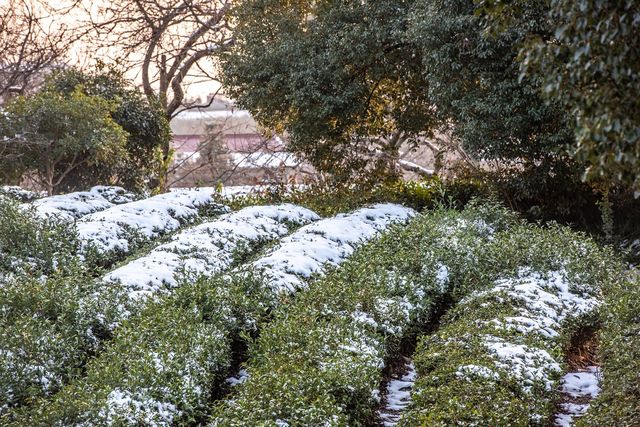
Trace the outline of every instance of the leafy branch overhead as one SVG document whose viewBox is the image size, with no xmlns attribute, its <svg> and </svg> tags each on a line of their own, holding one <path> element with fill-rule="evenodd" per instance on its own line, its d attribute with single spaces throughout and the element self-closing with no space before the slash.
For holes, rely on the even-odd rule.
<svg viewBox="0 0 640 427">
<path fill-rule="evenodd" d="M 585 173 L 586 178 L 605 179 L 631 187 L 640 195 L 640 101 L 637 95 L 640 89 L 640 8 L 635 1 L 605 2 L 593 0 L 570 1 L 566 0 L 554 0 L 544 4 L 542 12 L 550 21 L 550 31 L 543 36 L 535 32 L 529 32 L 527 41 L 520 48 L 520 64 L 523 77 L 540 80 L 544 95 L 552 102 L 559 102 L 575 121 L 574 130 L 576 142 L 574 146 L 575 156 L 587 166 Z M 478 1 L 479 12 L 487 17 L 487 29 L 491 32 L 500 32 L 506 27 L 526 27 L 534 8 L 530 2 L 518 1 L 508 2 L 489 0 Z"/>
<path fill-rule="evenodd" d="M 442 132 L 454 138 L 477 161 L 494 161 L 501 165 L 536 172 L 542 164 L 542 175 L 557 175 L 562 170 L 576 171 L 575 160 L 588 177 L 601 176 L 611 180 L 637 186 L 640 154 L 637 94 L 639 13 L 633 1 L 614 4 L 591 1 L 513 2 L 458 0 L 419 0 L 366 2 L 246 0 L 234 8 L 234 46 L 222 57 L 225 88 L 266 127 L 289 135 L 291 149 L 306 156 L 319 169 L 348 179 L 353 171 L 377 169 L 398 174 L 400 147 L 425 145 Z"/>
</svg>

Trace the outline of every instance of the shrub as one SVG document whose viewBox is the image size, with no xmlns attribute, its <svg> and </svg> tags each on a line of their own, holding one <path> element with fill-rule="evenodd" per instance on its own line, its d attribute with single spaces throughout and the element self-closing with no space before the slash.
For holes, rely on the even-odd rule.
<svg viewBox="0 0 640 427">
<path fill-rule="evenodd" d="M 58 269 L 64 270 L 74 257 L 79 245 L 78 237 L 74 231 L 70 231 L 68 225 L 51 218 L 40 218 L 33 208 L 27 208 L 5 198 L 0 198 L 0 255 L 0 272 L 36 275 L 49 274 Z"/>
<path fill-rule="evenodd" d="M 586 416 L 577 421 L 579 426 L 600 426 L 604 425 L 633 426 L 640 424 L 640 382 L 639 374 L 640 370 L 640 309 L 638 303 L 640 299 L 640 279 L 636 272 L 629 275 L 627 280 L 605 288 L 605 303 L 601 310 L 602 329 L 599 334 L 600 358 L 602 363 L 603 381 L 600 394 L 591 405 Z"/>
<path fill-rule="evenodd" d="M 67 95 L 77 90 L 89 96 L 97 96 L 114 104 L 111 117 L 126 133 L 125 155 L 120 158 L 119 162 L 108 168 L 103 164 L 89 166 L 79 169 L 62 182 L 65 190 L 84 188 L 100 183 L 112 182 L 132 190 L 141 191 L 154 186 L 158 180 L 162 165 L 161 148 L 170 143 L 171 133 L 166 115 L 159 103 L 149 102 L 141 91 L 131 82 L 126 80 L 121 71 L 100 65 L 95 71 L 86 72 L 75 69 L 69 69 L 55 72 L 44 82 L 47 90 Z"/>
<path fill-rule="evenodd" d="M 461 213 L 441 210 L 416 218 L 405 228 L 393 227 L 378 240 L 361 248 L 337 270 L 314 282 L 292 302 L 277 309 L 274 321 L 262 330 L 259 338 L 249 346 L 248 380 L 237 388 L 227 401 L 218 403 L 212 417 L 212 425 L 229 426 L 258 425 L 365 425 L 371 421 L 385 362 L 398 348 L 400 341 L 433 319 L 435 313 L 452 295 L 482 279 L 483 272 L 477 268 L 494 233 L 515 222 L 515 218 L 503 210 L 482 206 L 475 206 Z"/>
<path fill-rule="evenodd" d="M 329 216 L 355 209 L 366 204 L 377 203 L 399 203 L 419 211 L 434 206 L 443 201 L 444 196 L 443 185 L 437 177 L 433 177 L 419 181 L 407 181 L 401 180 L 378 183 L 374 185 L 319 182 L 298 188 L 287 186 L 273 186 L 256 193 L 235 197 L 229 200 L 220 197 L 219 202 L 228 203 L 235 208 L 258 204 L 265 204 L 287 202 L 307 207 L 324 216 Z"/>
<path fill-rule="evenodd" d="M 231 275 L 199 280 L 192 284 L 188 278 L 171 295 L 151 304 L 116 332 L 116 336 L 105 352 L 93 360 L 87 367 L 87 377 L 72 383 L 50 401 L 43 401 L 34 408 L 25 408 L 12 412 L 17 424 L 41 425 L 87 423 L 155 423 L 161 425 L 197 422 L 205 413 L 211 390 L 219 389 L 230 365 L 235 343 L 241 341 L 241 335 L 253 333 L 257 324 L 277 302 L 277 296 L 270 287 L 271 277 L 246 273 L 252 269 L 243 264 Z M 372 238 L 376 230 L 370 223 L 377 223 L 378 228 L 383 228 L 394 218 L 403 216 L 389 214 L 389 210 L 407 213 L 405 208 L 384 206 L 379 208 L 376 217 L 374 209 L 364 209 L 351 215 L 353 227 L 365 220 L 364 215 L 370 216 L 369 224 L 362 226 L 362 238 Z M 338 240 L 346 238 L 341 234 L 336 238 L 336 223 L 345 224 L 345 218 L 323 220 L 307 226 L 290 236 L 292 242 L 300 242 L 310 235 L 319 237 L 324 234 Z M 288 208 L 283 210 L 273 209 L 271 214 L 283 222 L 292 222 L 285 212 Z M 304 265 L 313 261 L 314 254 L 302 251 L 297 258 Z M 338 263 L 352 252 L 349 243 L 343 242 L 341 259 L 334 258 L 333 262 Z M 287 273 L 286 265 L 273 265 L 265 270 L 270 273 Z M 268 250 L 266 258 L 277 253 L 282 244 Z M 259 222 L 269 230 L 273 225 L 263 219 Z M 359 240 L 354 237 L 349 242 L 353 245 Z M 248 210 L 260 213 L 260 207 Z M 260 258 L 251 265 L 260 265 Z"/>
<path fill-rule="evenodd" d="M 54 393 L 68 380 L 80 374 L 86 358 L 97 350 L 99 343 L 110 335 L 111 325 L 123 317 L 125 310 L 123 294 L 114 287 L 106 287 L 83 274 L 83 270 L 66 271 L 64 275 L 54 275 L 46 279 L 13 279 L 4 284 L 0 300 L 1 311 L 0 316 L 0 415 L 10 408 L 28 403 L 36 396 Z"/>
<path fill-rule="evenodd" d="M 552 420 L 554 399 L 563 362 L 563 350 L 568 346 L 573 332 L 581 322 L 591 322 L 598 303 L 601 288 L 620 282 L 622 268 L 615 256 L 584 236 L 556 225 L 546 229 L 523 225 L 498 236 L 488 249 L 486 269 L 493 270 L 493 282 L 485 283 L 446 315 L 441 327 L 434 335 L 422 337 L 414 357 L 418 375 L 409 410 L 402 415 L 400 426 L 426 425 L 443 426 L 452 424 L 471 425 L 479 424 L 500 425 L 546 425 Z"/>
</svg>

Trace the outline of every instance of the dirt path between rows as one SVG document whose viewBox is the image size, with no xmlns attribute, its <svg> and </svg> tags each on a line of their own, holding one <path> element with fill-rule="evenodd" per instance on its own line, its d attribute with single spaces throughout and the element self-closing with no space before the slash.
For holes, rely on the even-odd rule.
<svg viewBox="0 0 640 427">
<path fill-rule="evenodd" d="M 585 328 L 580 330 L 573 336 L 566 354 L 566 360 L 569 370 L 562 378 L 560 384 L 560 396 L 556 403 L 556 412 L 552 422 L 552 426 L 565 427 L 572 426 L 577 418 L 585 414 L 592 399 L 596 397 L 600 390 L 599 385 L 602 379 L 597 354 L 597 344 L 596 330 L 592 328 Z"/>
</svg>

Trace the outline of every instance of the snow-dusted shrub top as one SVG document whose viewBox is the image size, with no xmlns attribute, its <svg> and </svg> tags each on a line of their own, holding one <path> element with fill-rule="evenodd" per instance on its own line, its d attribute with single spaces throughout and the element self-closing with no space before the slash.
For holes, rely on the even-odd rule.
<svg viewBox="0 0 640 427">
<path fill-rule="evenodd" d="M 538 335 L 541 340 L 556 338 L 560 336 L 562 325 L 568 316 L 577 317 L 587 314 L 595 309 L 599 304 L 598 300 L 585 289 L 570 285 L 566 271 L 551 271 L 543 274 L 524 268 L 519 270 L 517 278 L 499 279 L 491 290 L 472 294 L 462 305 L 478 298 L 486 298 L 511 301 L 516 314 L 490 320 L 493 327 L 511 332 L 517 335 Z M 495 361 L 495 366 L 487 369 L 500 369 L 516 380 L 525 393 L 530 393 L 534 386 L 541 387 L 550 392 L 556 385 L 556 374 L 561 372 L 561 360 L 556 360 L 546 349 L 507 340 L 498 336 L 486 335 L 482 340 Z"/>
<path fill-rule="evenodd" d="M 579 318 L 592 312 L 599 304 L 594 286 L 576 283 L 565 270 L 538 272 L 529 267 L 518 268 L 517 274 L 497 279 L 491 288 L 469 294 L 455 309 L 454 321 L 444 324 L 442 330 L 425 344 L 419 346 L 416 354 L 418 370 L 424 365 L 435 367 L 419 378 L 416 386 L 418 401 L 401 420 L 400 426 L 415 426 L 430 416 L 444 423 L 456 418 L 456 410 L 463 411 L 464 405 L 455 410 L 449 405 L 466 398 L 477 411 L 468 411 L 464 417 L 464 422 L 472 424 L 482 422 L 494 425 L 507 425 L 509 419 L 517 424 L 539 425 L 549 418 L 548 410 L 555 391 L 558 387 L 563 361 L 562 349 L 566 343 L 563 331 L 569 318 Z M 497 401 L 486 402 L 478 407 L 474 406 L 475 399 L 482 400 L 483 393 L 490 391 L 506 400 L 501 403 Z M 447 364 L 442 358 L 443 353 L 448 355 Z M 465 328 L 471 328 L 468 333 L 464 333 Z"/>
<path fill-rule="evenodd" d="M 52 217 L 59 220 L 67 222 L 71 222 L 86 215 L 107 209 L 111 207 L 115 204 L 127 203 L 135 200 L 135 196 L 124 189 L 120 187 L 106 186 L 94 186 L 90 190 L 46 197 L 34 201 L 31 204 L 35 209 L 38 215 L 42 217 Z"/>
<path fill-rule="evenodd" d="M 0 187 L 0 196 L 7 196 L 18 201 L 26 202 L 31 201 L 37 199 L 42 196 L 42 193 L 26 190 L 18 186 L 13 186 L 5 185 Z"/>
<path fill-rule="evenodd" d="M 147 255 L 135 260 L 105 276 L 104 280 L 108 282 L 119 282 L 127 288 L 131 296 L 135 298 L 156 293 L 166 286 L 175 288 L 178 274 L 186 271 L 210 276 L 230 266 L 234 259 L 233 255 L 239 245 L 249 244 L 281 237 L 289 232 L 288 224 L 303 225 L 318 220 L 319 216 L 311 210 L 290 204 L 274 206 L 254 206 L 224 215 L 215 221 L 204 223 L 180 232 L 173 237 L 171 242 L 158 246 Z"/>
<path fill-rule="evenodd" d="M 284 239 L 264 256 L 253 263 L 253 267 L 263 271 L 268 279 L 270 287 L 279 292 L 292 292 L 305 287 L 305 279 L 309 279 L 312 275 L 321 273 L 325 264 L 337 265 L 353 253 L 358 244 L 368 241 L 391 224 L 404 222 L 416 214 L 413 209 L 394 204 L 378 204 L 373 206 L 363 208 L 347 214 L 340 214 L 335 217 L 324 219 L 304 227 Z"/>
<path fill-rule="evenodd" d="M 130 250 L 130 241 L 132 232 L 145 239 L 152 239 L 160 235 L 177 229 L 181 224 L 198 216 L 198 209 L 214 203 L 210 192 L 199 190 L 183 190 L 158 195 L 150 198 L 111 207 L 105 210 L 82 217 L 76 224 L 79 237 L 85 249 L 89 246 L 93 246 L 99 253 L 118 251 L 126 253 Z"/>
<path fill-rule="evenodd" d="M 92 187 L 89 191 L 98 194 L 104 198 L 111 203 L 117 205 L 131 202 L 137 200 L 139 197 L 135 194 L 124 189 L 124 188 L 117 186 L 103 186 L 100 185 Z"/>
<path fill-rule="evenodd" d="M 243 384 L 235 386 L 231 397 L 214 409 L 209 426 L 277 425 L 282 426 L 307 425 L 357 425 L 360 420 L 370 419 L 374 408 L 380 404 L 380 389 L 385 361 L 396 348 L 410 327 L 420 324 L 431 317 L 438 301 L 454 283 L 460 285 L 460 271 L 470 270 L 478 263 L 476 254 L 486 248 L 490 237 L 484 227 L 477 227 L 474 221 L 480 217 L 480 212 L 443 211 L 419 216 L 404 227 L 387 231 L 380 239 L 362 247 L 338 269 L 332 271 L 325 277 L 308 284 L 308 289 L 300 293 L 293 302 L 278 307 L 274 322 L 264 327 L 249 351 L 252 356 L 245 365 L 249 376 Z M 328 227 L 325 236 L 340 242 L 351 239 L 351 233 L 341 233 L 339 228 Z M 387 402 L 406 401 L 407 395 L 400 397 L 396 393 L 388 397 Z M 446 238 L 455 239 L 458 244 L 441 246 L 440 241 Z M 301 276 L 282 274 L 298 286 Z M 495 233 L 501 228 L 498 223 L 488 222 Z M 312 227 L 320 228 L 322 220 Z M 457 262 L 468 265 L 463 269 Z"/>
</svg>

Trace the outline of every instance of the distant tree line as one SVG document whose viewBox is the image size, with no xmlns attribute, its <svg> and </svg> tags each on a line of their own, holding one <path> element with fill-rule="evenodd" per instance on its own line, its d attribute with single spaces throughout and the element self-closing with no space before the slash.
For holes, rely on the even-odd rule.
<svg viewBox="0 0 640 427">
<path fill-rule="evenodd" d="M 84 72 L 74 69 L 53 72 L 45 78 L 42 88 L 33 95 L 16 97 L 6 104 L 0 119 L 0 171 L 6 181 L 19 181 L 26 178 L 52 194 L 86 188 L 96 184 L 118 184 L 135 191 L 154 187 L 161 171 L 163 145 L 169 143 L 171 135 L 167 119 L 161 106 L 147 100 L 144 95 L 123 78 L 121 73 L 112 69 L 102 68 L 92 72 Z"/>
<path fill-rule="evenodd" d="M 640 192 L 640 57 L 640 11 L 637 1 L 614 2 L 554 0 L 527 1 L 465 0 L 299 1 L 243 0 L 233 10 L 235 43 L 223 59 L 224 82 L 231 94 L 266 126 L 289 134 L 291 149 L 305 155 L 317 168 L 347 180 L 399 173 L 398 153 L 401 143 L 418 145 L 433 143 L 440 132 L 449 135 L 475 160 L 514 170 L 528 179 L 529 190 L 554 177 L 587 178 L 601 186 L 619 185 Z"/>
</svg>

